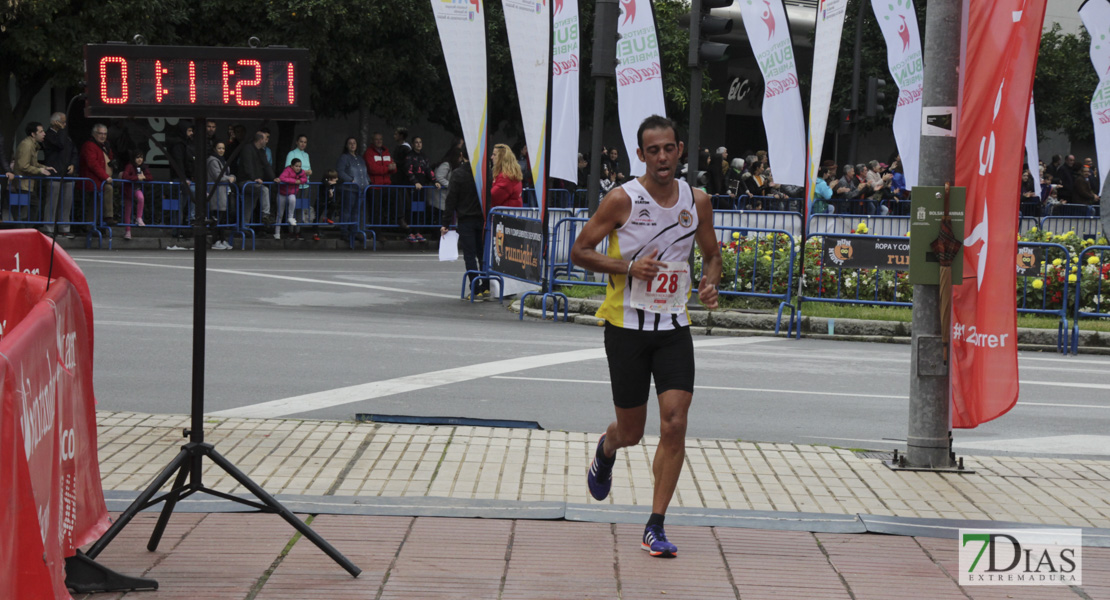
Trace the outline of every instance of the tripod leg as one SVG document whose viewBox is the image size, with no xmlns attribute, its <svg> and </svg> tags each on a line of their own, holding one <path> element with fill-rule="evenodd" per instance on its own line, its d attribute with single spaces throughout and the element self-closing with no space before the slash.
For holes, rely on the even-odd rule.
<svg viewBox="0 0 1110 600">
<path fill-rule="evenodd" d="M 311 541 L 338 564 L 356 578 L 362 571 L 306 524 L 225 458 L 213 449 L 209 449 L 208 454 L 213 461 L 260 500 L 283 518 L 305 537 Z"/>
<path fill-rule="evenodd" d="M 147 545 L 147 549 L 152 552 L 156 550 L 160 542 L 162 536 L 179 498 L 178 492 L 184 488 L 186 480 L 190 471 L 190 464 L 184 463 L 180 468 L 173 486 L 165 499 L 163 509 L 153 530 Z M 194 457 L 194 460 L 199 460 L 199 457 Z"/>
<path fill-rule="evenodd" d="M 104 534 L 89 549 L 85 554 L 90 558 L 95 559 L 114 538 L 166 483 L 176 470 L 186 465 L 191 453 L 189 449 L 183 448 L 182 450 L 116 520 Z"/>
</svg>

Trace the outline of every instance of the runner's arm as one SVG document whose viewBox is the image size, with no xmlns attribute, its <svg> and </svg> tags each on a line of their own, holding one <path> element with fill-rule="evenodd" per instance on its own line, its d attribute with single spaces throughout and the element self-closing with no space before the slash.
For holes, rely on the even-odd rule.
<svg viewBox="0 0 1110 600">
<path fill-rule="evenodd" d="M 698 286 L 699 299 L 706 308 L 715 309 L 718 305 L 718 293 L 717 289 L 721 276 L 723 263 L 719 245 L 715 234 L 712 204 L 710 198 L 705 192 L 695 189 L 693 193 L 698 217 L 698 228 L 696 234 L 696 240 L 701 250 L 703 267 L 701 280 Z"/>
<path fill-rule="evenodd" d="M 621 259 L 612 258 L 598 252 L 596 248 L 611 232 L 627 220 L 631 213 L 631 199 L 622 188 L 615 188 L 604 197 L 597 211 L 579 233 L 571 251 L 572 264 L 590 271 L 621 275 L 629 272 L 629 261 Z"/>
</svg>

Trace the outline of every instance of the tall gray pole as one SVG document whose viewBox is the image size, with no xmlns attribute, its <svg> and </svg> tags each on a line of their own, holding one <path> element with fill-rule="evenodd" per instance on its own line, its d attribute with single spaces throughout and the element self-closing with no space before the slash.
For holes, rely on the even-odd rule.
<svg viewBox="0 0 1110 600">
<path fill-rule="evenodd" d="M 701 0 L 691 0 L 689 31 L 690 37 L 688 56 L 688 65 L 691 70 L 691 80 L 689 96 L 689 123 L 688 142 L 686 149 L 688 156 L 686 181 L 692 186 L 698 185 L 698 172 L 700 165 L 699 145 L 700 141 L 700 117 L 702 96 L 703 74 L 699 64 L 699 56 L 701 20 Z"/>
<path fill-rule="evenodd" d="M 914 301 L 912 314 L 911 381 L 907 446 L 907 466 L 921 468 L 949 468 L 953 466 L 949 448 L 949 370 L 943 359 L 943 341 L 939 311 L 939 285 L 914 285 Z M 961 0 L 931 0 L 927 6 L 924 49 L 923 107 L 956 107 L 958 102 L 961 17 Z M 939 186 L 954 182 L 956 146 L 956 137 L 922 136 L 920 144 L 920 173 L 918 186 Z"/>
<path fill-rule="evenodd" d="M 594 17 L 594 36 L 592 50 L 592 70 L 591 75 L 594 81 L 594 110 L 590 150 L 591 160 L 589 180 L 587 184 L 588 206 L 588 213 L 591 217 L 598 209 L 600 197 L 600 189 L 602 132 L 604 127 L 604 102 L 607 80 L 615 78 L 617 30 L 619 11 L 618 0 L 596 0 Z"/>
</svg>

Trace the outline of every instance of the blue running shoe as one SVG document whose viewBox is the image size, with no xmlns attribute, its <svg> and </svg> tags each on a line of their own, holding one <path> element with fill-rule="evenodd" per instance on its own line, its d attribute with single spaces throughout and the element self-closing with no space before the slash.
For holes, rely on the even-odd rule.
<svg viewBox="0 0 1110 600">
<path fill-rule="evenodd" d="M 668 541 L 662 525 L 648 525 L 645 529 L 642 544 L 642 549 L 649 552 L 651 556 L 662 557 L 675 557 L 677 554 L 677 547 Z"/>
<path fill-rule="evenodd" d="M 597 449 L 588 472 L 587 479 L 588 486 L 591 496 L 598 501 L 603 500 L 609 495 L 612 483 L 612 469 L 615 458 L 607 464 L 603 461 L 598 460 L 598 454 L 603 454 L 602 448 L 606 437 L 604 433 L 599 440 Z"/>
</svg>

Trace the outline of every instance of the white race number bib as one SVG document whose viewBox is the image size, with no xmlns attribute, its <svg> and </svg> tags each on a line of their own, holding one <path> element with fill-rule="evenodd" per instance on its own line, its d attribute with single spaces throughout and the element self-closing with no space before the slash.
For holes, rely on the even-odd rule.
<svg viewBox="0 0 1110 600">
<path fill-rule="evenodd" d="M 651 281 L 633 278 L 631 284 L 631 293 L 630 304 L 632 308 L 639 309 L 654 313 L 669 314 L 682 313 L 685 309 L 691 286 L 689 268 L 689 262 L 666 262 Z"/>
</svg>

